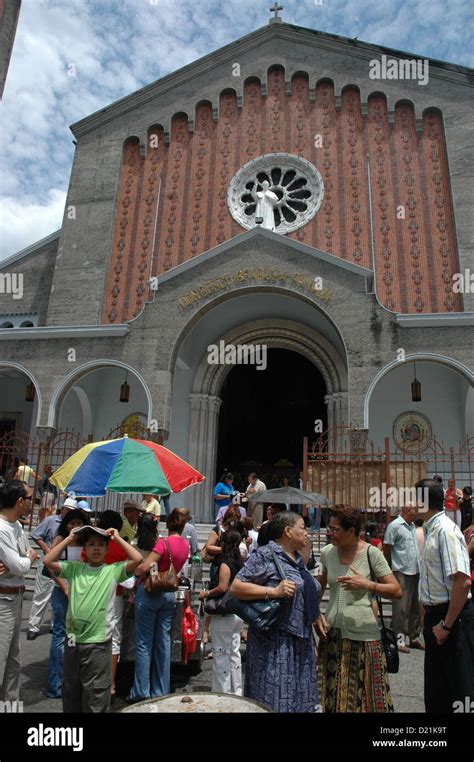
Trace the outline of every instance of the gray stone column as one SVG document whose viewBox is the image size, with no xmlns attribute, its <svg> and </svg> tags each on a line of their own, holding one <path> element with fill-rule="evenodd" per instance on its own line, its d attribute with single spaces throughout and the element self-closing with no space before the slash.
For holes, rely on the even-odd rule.
<svg viewBox="0 0 474 762">
<path fill-rule="evenodd" d="M 191 508 L 196 522 L 212 522 L 214 518 L 214 511 L 212 495 L 217 455 L 217 437 L 219 412 L 222 401 L 218 396 L 202 394 L 190 394 L 189 399 L 191 407 L 188 454 L 188 462 L 205 476 L 206 480 L 203 484 L 192 487 L 186 492 L 186 505 Z"/>
<path fill-rule="evenodd" d="M 341 425 L 345 426 L 349 426 L 348 413 L 348 392 L 339 392 L 340 400 L 340 409 Z"/>
<path fill-rule="evenodd" d="M 147 384 L 151 394 L 153 403 L 152 415 L 152 419 L 156 420 L 158 430 L 162 430 L 168 434 L 171 427 L 172 395 L 172 382 L 173 384 L 172 374 L 168 371 L 159 371 L 155 372 L 148 372 L 144 379 Z"/>
<path fill-rule="evenodd" d="M 329 440 L 328 447 L 331 452 L 338 452 L 344 450 L 345 440 L 343 433 L 343 427 L 348 426 L 348 392 L 333 392 L 335 393 L 325 395 L 325 402 L 328 407 L 328 428 L 333 430 L 330 435 Z"/>
<path fill-rule="evenodd" d="M 48 426 L 39 425 L 35 427 L 36 429 L 36 433 L 38 438 L 42 444 L 46 444 L 57 434 L 58 430 L 56 427 L 52 427 Z"/>
<path fill-rule="evenodd" d="M 346 427 L 348 426 L 348 396 L 347 392 L 339 392 L 334 396 L 336 397 L 337 415 L 338 435 L 335 448 L 337 452 L 344 452 L 347 447 Z"/>
<path fill-rule="evenodd" d="M 333 430 L 336 424 L 336 394 L 326 394 L 324 397 L 325 404 L 327 405 L 327 417 L 329 434 L 328 441 L 328 450 L 334 453 L 335 447 L 335 438 Z"/>
</svg>

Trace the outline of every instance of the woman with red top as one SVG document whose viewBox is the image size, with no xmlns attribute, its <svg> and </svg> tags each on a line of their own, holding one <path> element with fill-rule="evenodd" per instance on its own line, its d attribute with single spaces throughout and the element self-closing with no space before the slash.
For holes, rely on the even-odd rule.
<svg viewBox="0 0 474 762">
<path fill-rule="evenodd" d="M 445 493 L 445 507 L 447 515 L 458 527 L 461 527 L 461 514 L 458 503 L 461 498 L 462 500 L 462 493 L 460 489 L 455 487 L 455 479 L 448 479 L 448 487 Z"/>
<path fill-rule="evenodd" d="M 378 536 L 378 526 L 376 522 L 368 522 L 365 529 L 365 536 L 364 538 L 367 543 L 372 545 L 382 550 L 382 540 Z"/>
<path fill-rule="evenodd" d="M 135 629 L 136 655 L 134 683 L 130 695 L 130 701 L 134 702 L 165 695 L 170 692 L 171 642 L 171 629 L 176 602 L 174 592 L 149 593 L 145 591 L 143 575 L 147 575 L 153 563 L 157 564 L 159 571 L 167 571 L 170 567 L 167 545 L 161 537 L 156 543 L 153 549 L 136 570 L 135 574 L 142 577 L 137 584 L 135 604 Z M 168 542 L 175 573 L 179 574 L 189 554 L 189 544 L 181 535 L 186 522 L 177 508 L 167 516 Z"/>
</svg>

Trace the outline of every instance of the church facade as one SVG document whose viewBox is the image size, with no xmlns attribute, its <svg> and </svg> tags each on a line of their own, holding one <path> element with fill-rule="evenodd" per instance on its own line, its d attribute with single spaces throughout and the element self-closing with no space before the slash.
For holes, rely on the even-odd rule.
<svg viewBox="0 0 474 762">
<path fill-rule="evenodd" d="M 339 428 L 364 433 L 381 447 L 388 436 L 393 447 L 409 447 L 411 437 L 442 439 L 448 449 L 473 437 L 474 403 L 474 315 L 472 189 L 472 71 L 463 67 L 417 57 L 274 20 L 270 24 L 72 125 L 77 143 L 61 230 L 3 262 L 0 306 L 0 419 L 46 439 L 65 427 L 98 439 L 126 419 L 141 420 L 168 446 L 207 476 L 206 487 L 186 497 L 198 520 L 211 518 L 211 491 L 219 467 L 233 467 L 231 442 L 247 438 L 249 470 L 258 469 L 266 453 L 251 449 L 269 420 L 280 419 L 275 431 L 292 430 L 299 444 L 284 452 L 284 436 L 278 445 L 284 462 L 299 468 L 302 436 Z M 254 385 L 279 390 L 276 399 L 260 394 L 257 412 L 247 396 Z M 34 402 L 24 402 L 25 384 L 34 384 Z M 414 378 L 421 384 L 421 400 L 412 394 Z M 119 402 L 119 391 L 126 382 L 128 403 Z M 252 366 L 244 374 L 234 384 L 239 365 Z M 298 397 L 307 399 L 303 412 L 298 407 Z"/>
</svg>

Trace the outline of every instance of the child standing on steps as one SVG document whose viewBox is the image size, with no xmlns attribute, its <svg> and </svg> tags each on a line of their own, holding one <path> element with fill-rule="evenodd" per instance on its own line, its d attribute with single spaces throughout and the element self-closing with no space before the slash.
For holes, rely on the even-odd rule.
<svg viewBox="0 0 474 762">
<path fill-rule="evenodd" d="M 66 635 L 62 695 L 64 712 L 97 713 L 109 711 L 112 676 L 112 634 L 114 619 L 114 603 L 117 585 L 131 576 L 142 560 L 140 553 L 132 546 L 122 539 L 115 528 L 104 530 L 95 527 L 85 526 L 74 530 L 45 556 L 44 563 L 51 573 L 69 581 L 69 602 L 66 621 Z M 59 561 L 62 551 L 75 540 L 78 532 L 84 545 L 87 563 L 79 561 Z M 104 560 L 110 539 L 123 547 L 129 560 L 105 565 Z"/>
</svg>

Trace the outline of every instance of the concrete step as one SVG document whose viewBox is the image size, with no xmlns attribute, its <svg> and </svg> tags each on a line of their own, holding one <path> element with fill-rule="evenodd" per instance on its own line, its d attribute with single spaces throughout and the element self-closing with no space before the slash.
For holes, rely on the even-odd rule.
<svg viewBox="0 0 474 762">
<path fill-rule="evenodd" d="M 211 530 L 213 529 L 214 525 L 210 524 L 196 524 L 195 527 L 200 547 L 205 544 Z M 326 531 L 324 528 L 320 530 L 320 538 L 319 543 L 322 548 L 326 543 Z M 312 531 L 310 534 L 314 548 L 318 543 L 318 533 Z M 163 533 L 167 530 L 164 524 L 160 522 L 160 533 Z"/>
</svg>

